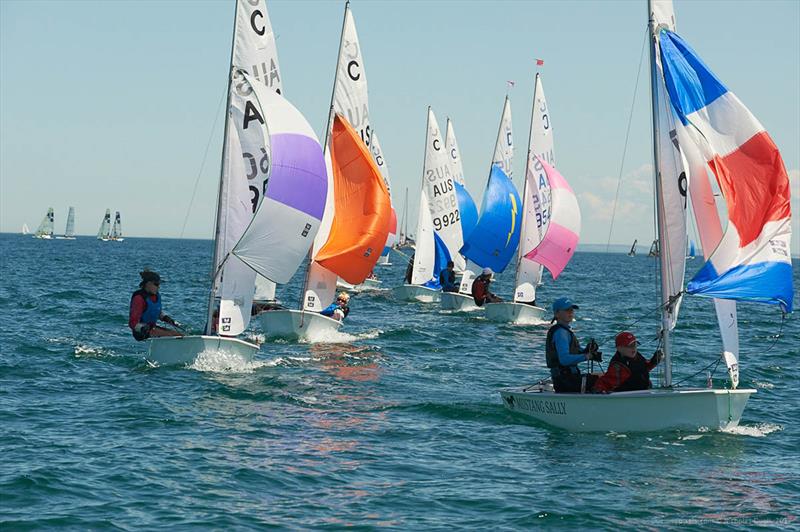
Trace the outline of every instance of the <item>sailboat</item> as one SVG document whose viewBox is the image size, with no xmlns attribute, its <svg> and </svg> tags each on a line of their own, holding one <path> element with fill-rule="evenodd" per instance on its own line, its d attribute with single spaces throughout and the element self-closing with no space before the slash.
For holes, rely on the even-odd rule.
<svg viewBox="0 0 800 532">
<path fill-rule="evenodd" d="M 636 255 L 636 246 L 638 241 L 639 240 L 635 239 L 628 253 L 629 258 L 630 257 L 635 257 Z"/>
<path fill-rule="evenodd" d="M 118 241 L 120 242 L 124 240 L 122 233 L 121 222 L 121 216 L 119 211 L 115 211 L 115 216 L 110 235 L 109 240 L 112 241 Z"/>
<path fill-rule="evenodd" d="M 522 234 L 516 260 L 515 286 L 512 301 L 486 304 L 486 317 L 492 321 L 531 325 L 542 323 L 546 315 L 546 309 L 536 305 L 536 289 L 541 283 L 545 255 L 537 255 L 546 249 L 554 251 L 570 248 L 566 261 L 572 255 L 576 242 L 572 240 L 579 227 L 579 213 L 572 189 L 555 169 L 554 138 L 550 111 L 545 96 L 541 76 L 537 73 L 535 77 L 523 194 L 522 217 Z M 555 279 L 563 268 L 563 264 L 558 268 L 550 268 Z M 556 209 L 560 218 L 554 221 Z"/>
<path fill-rule="evenodd" d="M 233 42 L 228 80 L 228 92 L 218 194 L 211 281 L 209 289 L 205 335 L 150 338 L 147 358 L 161 364 L 188 364 L 204 351 L 221 352 L 246 360 L 251 359 L 258 349 L 257 345 L 234 337 L 245 330 L 250 320 L 256 275 L 260 275 L 275 283 L 287 283 L 300 266 L 320 226 L 327 192 L 327 178 L 322 148 L 313 130 L 301 113 L 287 100 L 271 88 L 271 64 L 269 56 L 263 55 L 274 41 L 264 1 L 237 0 Z M 257 182 L 258 200 L 255 214 L 252 207 L 252 182 Z M 253 169 L 253 154 L 262 154 Z M 266 189 L 259 188 L 267 181 Z"/>
<path fill-rule="evenodd" d="M 101 224 L 97 234 L 97 239 L 104 241 L 109 241 L 111 238 L 111 213 L 110 209 L 106 209 L 106 211 L 101 222 Z"/>
<path fill-rule="evenodd" d="M 326 131 L 325 156 L 328 169 L 328 184 L 325 211 L 320 230 L 314 241 L 304 287 L 302 304 L 299 310 L 281 309 L 271 310 L 261 314 L 261 326 L 266 335 L 310 340 L 321 339 L 341 326 L 341 321 L 319 314 L 335 299 L 336 285 L 339 278 L 353 285 L 361 284 L 371 273 L 387 241 L 391 214 L 391 201 L 386 183 L 375 161 L 377 148 L 369 145 L 373 134 L 368 111 L 367 82 L 353 16 L 348 3 L 345 7 L 334 86 Z"/>
<path fill-rule="evenodd" d="M 432 109 L 428 107 L 427 114 L 425 152 L 416 234 L 415 251 L 410 281 L 394 289 L 393 294 L 396 299 L 406 301 L 428 303 L 437 303 L 441 301 L 441 287 L 439 283 L 439 272 L 446 267 L 448 261 L 453 260 L 457 269 L 464 269 L 464 259 L 458 253 L 462 237 L 460 222 L 460 215 L 451 168 L 445 153 L 445 146 L 438 123 Z"/>
<path fill-rule="evenodd" d="M 54 230 L 54 211 L 52 207 L 50 207 L 47 212 L 34 235 L 34 238 L 41 239 L 52 239 Z"/>
<path fill-rule="evenodd" d="M 659 257 L 659 243 L 657 239 L 654 239 L 651 245 L 648 253 L 648 257 Z"/>
<path fill-rule="evenodd" d="M 75 240 L 74 232 L 75 220 L 75 212 L 74 207 L 70 206 L 69 208 L 65 231 L 63 236 L 57 236 L 56 239 Z"/>
<path fill-rule="evenodd" d="M 448 117 L 446 128 L 445 146 L 453 178 L 460 216 L 460 224 L 463 242 L 467 241 L 478 222 L 478 211 L 474 201 L 467 189 L 464 179 L 464 174 L 454 128 L 452 121 Z M 443 310 L 466 312 L 479 309 L 475 304 L 470 289 L 469 285 L 466 292 L 441 292 L 441 306 Z M 464 270 L 459 272 L 463 276 Z"/>
<path fill-rule="evenodd" d="M 741 101 L 713 74 L 696 53 L 675 31 L 675 20 L 671 0 L 649 0 L 650 59 L 658 242 L 662 242 L 659 257 L 661 322 L 660 343 L 664 353 L 663 383 L 660 388 L 603 395 L 554 393 L 551 386 L 544 384 L 500 391 L 505 407 L 558 427 L 578 431 L 648 431 L 672 429 L 725 429 L 737 426 L 748 399 L 756 390 L 739 388 L 739 343 L 735 300 L 743 300 L 778 306 L 784 313 L 792 311 L 793 288 L 790 253 L 791 223 L 789 179 L 779 152 L 768 133 Z M 713 298 L 722 340 L 722 357 L 728 369 L 729 388 L 684 388 L 673 387 L 671 362 L 673 354 L 672 332 L 677 322 L 681 300 L 685 293 Z M 684 289 L 687 181 L 692 207 L 706 262 Z M 726 203 L 728 223 L 724 234 L 709 182 L 708 169 L 714 174 Z M 736 202 L 744 196 L 748 202 Z"/>
<path fill-rule="evenodd" d="M 25 223 L 23 223 L 21 231 L 22 233 L 22 235 L 26 235 L 30 234 L 30 230 L 27 224 Z"/>
</svg>

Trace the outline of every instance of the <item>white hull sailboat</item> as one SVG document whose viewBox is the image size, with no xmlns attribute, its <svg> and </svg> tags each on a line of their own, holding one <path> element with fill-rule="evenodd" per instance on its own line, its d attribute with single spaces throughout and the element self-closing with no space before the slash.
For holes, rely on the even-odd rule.
<svg viewBox="0 0 800 532">
<path fill-rule="evenodd" d="M 233 43 L 228 81 L 228 94 L 219 186 L 211 280 L 205 334 L 180 337 L 157 337 L 149 340 L 147 359 L 160 364 L 188 364 L 209 350 L 235 356 L 247 361 L 253 358 L 260 346 L 235 338 L 247 328 L 250 321 L 257 274 L 274 283 L 287 283 L 301 264 L 320 226 L 327 192 L 327 179 L 322 148 L 311 127 L 301 113 L 271 87 L 276 73 L 274 37 L 263 0 L 237 0 Z M 261 164 L 252 164 L 252 153 L 264 153 Z M 261 185 L 268 176 L 270 180 L 265 190 Z M 252 179 L 257 179 L 258 186 L 251 186 Z"/>
<path fill-rule="evenodd" d="M 292 309 L 277 309 L 264 312 L 259 315 L 262 330 L 267 337 L 274 338 L 281 338 L 293 340 L 303 340 L 311 342 L 323 342 L 330 339 L 342 327 L 342 322 L 315 312 Z"/>
<path fill-rule="evenodd" d="M 52 206 L 47 212 L 36 232 L 33 237 L 37 239 L 53 239 L 54 225 L 54 212 Z"/>
<path fill-rule="evenodd" d="M 463 293 L 455 292 L 441 292 L 440 298 L 440 302 L 442 310 L 457 312 L 470 312 L 479 310 L 483 310 L 476 305 L 472 296 Z"/>
<path fill-rule="evenodd" d="M 440 302 L 442 293 L 441 290 L 437 290 L 426 286 L 410 284 L 405 284 L 401 286 L 393 288 L 393 295 L 395 299 L 408 302 L 429 303 L 435 303 Z"/>
<path fill-rule="evenodd" d="M 537 325 L 548 324 L 550 315 L 547 310 L 530 304 L 510 302 L 501 302 L 499 303 L 489 303 L 485 305 L 486 313 L 485 315 L 488 320 L 496 322 L 511 323 L 519 325 Z"/>
<path fill-rule="evenodd" d="M 791 239 L 789 179 L 779 152 L 763 127 L 746 107 L 710 70 L 675 30 L 675 19 L 671 0 L 649 0 L 648 5 L 650 40 L 650 64 L 657 217 L 657 255 L 659 263 L 661 323 L 658 339 L 664 355 L 663 380 L 659 389 L 604 394 L 554 393 L 548 384 L 500 391 L 505 407 L 553 426 L 573 431 L 646 431 L 688 429 L 726 430 L 738 425 L 747 402 L 755 389 L 739 389 L 739 342 L 735 300 L 748 300 L 776 306 L 784 313 L 792 311 L 793 288 L 789 244 Z M 720 358 L 728 367 L 729 389 L 677 389 L 672 381 L 673 335 L 684 293 L 713 297 L 722 344 Z M 686 181 L 706 263 L 684 288 L 686 240 Z M 727 205 L 728 227 L 724 233 L 709 181 L 709 170 L 714 172 Z M 731 204 L 738 197 L 748 197 L 751 202 L 735 211 Z"/>
<path fill-rule="evenodd" d="M 102 219 L 100 228 L 98 229 L 97 239 L 105 242 L 111 240 L 111 213 L 110 209 L 106 209 L 105 213 Z"/>
<path fill-rule="evenodd" d="M 56 236 L 56 239 L 67 240 L 75 240 L 74 232 L 75 218 L 75 212 L 74 207 L 70 206 L 69 208 L 66 226 L 65 227 L 65 231 L 63 236 Z"/>
<path fill-rule="evenodd" d="M 382 281 L 378 279 L 368 278 L 361 283 L 356 285 L 347 282 L 341 279 L 337 280 L 337 288 L 358 293 L 366 291 L 382 290 Z"/>
<path fill-rule="evenodd" d="M 715 430 L 723 430 L 737 426 L 750 395 L 757 392 L 753 389 L 738 389 L 734 390 L 718 389 L 655 389 L 607 394 L 554 393 L 551 386 L 534 385 L 529 387 L 511 388 L 500 391 L 506 409 L 531 417 L 549 425 L 574 432 L 642 432 L 678 429 L 696 430 L 700 428 Z"/>
</svg>

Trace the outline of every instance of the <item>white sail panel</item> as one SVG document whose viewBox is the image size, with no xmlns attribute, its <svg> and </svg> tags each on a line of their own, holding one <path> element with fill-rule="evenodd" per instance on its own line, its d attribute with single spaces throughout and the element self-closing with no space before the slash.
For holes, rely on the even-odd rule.
<svg viewBox="0 0 800 532">
<path fill-rule="evenodd" d="M 510 104 L 510 100 L 506 96 L 502 114 L 501 121 L 494 150 L 492 164 L 500 167 L 509 178 L 513 178 L 513 145 L 512 122 Z"/>
<path fill-rule="evenodd" d="M 70 206 L 69 208 L 66 226 L 64 236 L 69 238 L 74 237 L 75 229 L 74 231 L 75 221 L 75 211 L 74 207 Z"/>
<path fill-rule="evenodd" d="M 433 223 L 426 191 L 423 187 L 420 197 L 418 221 L 416 235 L 416 244 L 411 283 L 417 285 L 421 285 L 429 281 L 433 278 L 433 272 L 435 261 L 435 247 Z"/>
<path fill-rule="evenodd" d="M 370 150 L 373 156 L 373 158 L 383 178 L 390 195 L 390 197 L 392 192 L 390 175 L 388 165 L 384 156 L 377 132 L 372 131 L 371 136 L 371 141 Z"/>
<path fill-rule="evenodd" d="M 110 209 L 107 209 L 102 220 L 97 236 L 98 239 L 107 239 L 110 237 L 111 221 L 111 214 Z"/>
<path fill-rule="evenodd" d="M 655 147 L 657 154 L 658 167 L 654 169 L 657 175 L 658 229 L 659 255 L 661 267 L 662 304 L 666 307 L 664 320 L 667 327 L 673 329 L 677 321 L 683 287 L 685 270 L 685 251 L 687 243 L 686 215 L 688 184 L 684 158 L 674 140 L 675 134 L 675 116 L 668 102 L 658 44 L 656 39 L 654 58 L 655 62 L 652 80 L 654 114 Z M 651 3 L 652 12 L 655 28 L 664 27 L 674 31 L 674 18 L 671 1 L 659 0 Z"/>
<path fill-rule="evenodd" d="M 445 144 L 447 152 L 447 157 L 450 164 L 451 172 L 454 181 L 464 186 L 464 176 L 463 167 L 452 121 L 448 117 L 446 127 Z"/>
<path fill-rule="evenodd" d="M 437 121 L 433 112 L 429 107 L 426 139 L 425 160 L 423 172 L 423 181 L 434 229 L 447 248 L 457 270 L 462 271 L 465 266 L 465 259 L 458 253 L 463 244 L 463 238 L 460 222 L 460 213 L 454 184 L 454 180 L 446 152 L 444 141 Z"/>
</svg>

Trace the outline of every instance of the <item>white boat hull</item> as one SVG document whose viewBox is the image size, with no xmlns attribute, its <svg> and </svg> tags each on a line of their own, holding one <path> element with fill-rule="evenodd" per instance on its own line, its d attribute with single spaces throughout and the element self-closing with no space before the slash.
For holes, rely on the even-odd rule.
<svg viewBox="0 0 800 532">
<path fill-rule="evenodd" d="M 356 292 L 360 292 L 368 290 L 377 290 L 381 289 L 382 281 L 375 279 L 367 279 L 362 283 L 358 285 L 353 285 L 344 281 L 340 279 L 337 282 L 337 288 Z"/>
<path fill-rule="evenodd" d="M 222 352 L 228 355 L 235 355 L 246 361 L 252 360 L 259 346 L 239 339 L 219 336 L 191 335 L 185 336 L 156 337 L 148 340 L 147 360 L 162 366 L 181 365 L 192 364 L 202 352 Z"/>
<path fill-rule="evenodd" d="M 304 312 L 297 310 L 282 309 L 266 311 L 258 315 L 262 330 L 266 336 L 309 341 L 323 341 L 330 338 L 331 334 L 336 332 L 342 326 L 342 322 L 314 312 Z"/>
<path fill-rule="evenodd" d="M 441 309 L 456 312 L 468 312 L 482 309 L 476 305 L 472 296 L 454 292 L 441 292 Z"/>
<path fill-rule="evenodd" d="M 486 318 L 491 321 L 508 323 L 532 325 L 547 323 L 550 314 L 543 308 L 521 303 L 507 302 L 489 303 L 485 304 L 486 314 Z"/>
<path fill-rule="evenodd" d="M 441 301 L 441 291 L 436 290 L 426 287 L 415 285 L 406 284 L 404 285 L 393 289 L 393 294 L 395 298 L 404 301 L 428 303 L 435 303 Z"/>
<path fill-rule="evenodd" d="M 750 395 L 757 392 L 753 389 L 726 390 L 722 389 L 657 389 L 607 394 L 566 394 L 543 390 L 537 387 L 511 388 L 500 391 L 505 408 L 520 413 L 552 426 L 576 432 L 641 432 L 682 429 L 695 430 L 703 428 L 715 430 L 731 428 L 737 426 Z"/>
</svg>

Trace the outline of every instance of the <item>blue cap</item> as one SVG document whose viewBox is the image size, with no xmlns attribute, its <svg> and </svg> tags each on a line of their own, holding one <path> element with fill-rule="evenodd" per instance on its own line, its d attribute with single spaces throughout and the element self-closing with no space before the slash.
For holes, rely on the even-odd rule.
<svg viewBox="0 0 800 532">
<path fill-rule="evenodd" d="M 568 297 L 562 297 L 555 300 L 552 305 L 552 311 L 557 312 L 562 310 L 573 309 L 578 309 L 579 307 L 572 302 Z"/>
</svg>

